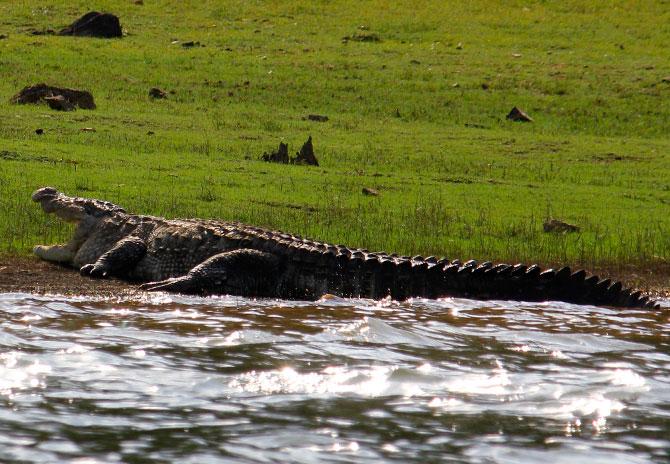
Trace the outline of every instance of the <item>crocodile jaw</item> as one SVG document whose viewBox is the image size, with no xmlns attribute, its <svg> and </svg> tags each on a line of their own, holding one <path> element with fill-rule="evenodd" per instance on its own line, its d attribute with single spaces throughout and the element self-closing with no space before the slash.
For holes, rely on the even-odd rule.
<svg viewBox="0 0 670 464">
<path fill-rule="evenodd" d="M 86 211 L 84 207 L 75 200 L 62 194 L 52 187 L 44 187 L 34 192 L 32 196 L 32 200 L 39 203 L 44 211 L 48 214 L 52 213 L 67 222 L 77 223 L 86 215 Z"/>
<path fill-rule="evenodd" d="M 51 246 L 47 245 L 38 245 L 33 248 L 33 253 L 40 258 L 47 261 L 61 263 L 72 263 L 76 252 L 67 244 L 65 245 L 55 245 Z"/>
<path fill-rule="evenodd" d="M 63 245 L 38 245 L 33 248 L 33 253 L 41 259 L 52 262 L 69 264 L 73 263 L 77 251 L 82 242 L 82 237 L 86 235 L 91 226 L 92 218 L 88 216 L 85 208 L 78 199 L 69 197 L 59 192 L 54 187 L 45 187 L 35 191 L 32 195 L 32 200 L 39 203 L 44 211 L 48 214 L 54 214 L 64 221 L 76 224 L 75 232 L 73 238 L 67 243 Z"/>
</svg>

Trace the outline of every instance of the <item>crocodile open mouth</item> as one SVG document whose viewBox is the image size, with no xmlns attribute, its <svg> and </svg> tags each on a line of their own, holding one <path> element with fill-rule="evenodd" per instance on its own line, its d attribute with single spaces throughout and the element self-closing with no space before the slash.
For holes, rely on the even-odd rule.
<svg viewBox="0 0 670 464">
<path fill-rule="evenodd" d="M 73 238 L 67 244 L 49 245 L 37 245 L 33 249 L 34 254 L 43 259 L 48 261 L 62 263 L 72 263 L 80 242 L 74 238 L 82 233 L 78 231 L 83 220 L 86 216 L 86 212 L 83 205 L 77 204 L 76 200 L 62 194 L 56 189 L 52 187 L 45 187 L 35 191 L 32 195 L 32 200 L 39 203 L 44 211 L 48 214 L 54 214 L 61 219 L 67 222 L 77 224 Z"/>
<path fill-rule="evenodd" d="M 52 213 L 67 222 L 76 223 L 82 220 L 86 213 L 84 205 L 80 204 L 75 200 L 62 194 L 52 187 L 44 187 L 34 192 L 32 196 L 32 200 L 41 204 L 42 209 L 48 214 Z"/>
</svg>

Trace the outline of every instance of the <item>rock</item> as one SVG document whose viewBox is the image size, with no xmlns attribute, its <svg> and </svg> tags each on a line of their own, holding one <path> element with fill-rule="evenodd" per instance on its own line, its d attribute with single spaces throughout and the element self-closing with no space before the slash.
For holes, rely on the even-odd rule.
<svg viewBox="0 0 670 464">
<path fill-rule="evenodd" d="M 314 154 L 312 141 L 312 137 L 309 136 L 308 140 L 304 143 L 300 150 L 296 155 L 297 156 L 290 161 L 294 164 L 305 164 L 310 165 L 319 166 L 318 162 Z"/>
<path fill-rule="evenodd" d="M 43 83 L 32 86 L 24 87 L 19 93 L 12 97 L 11 102 L 19 104 L 39 103 L 51 97 L 61 96 L 74 107 L 75 106 L 84 109 L 96 109 L 93 97 L 90 92 L 86 91 L 66 88 L 61 88 L 50 86 Z"/>
<path fill-rule="evenodd" d="M 159 88 L 155 87 L 149 90 L 149 96 L 155 99 L 163 99 L 167 98 L 168 93 Z"/>
<path fill-rule="evenodd" d="M 103 38 L 113 38 L 122 37 L 122 30 L 118 16 L 108 13 L 101 13 L 93 11 L 87 13 L 67 27 L 60 31 L 58 35 L 96 37 Z"/>
<path fill-rule="evenodd" d="M 379 194 L 380 193 L 376 190 L 371 188 L 365 187 L 362 189 L 362 193 L 365 195 L 372 196 L 378 196 Z"/>
<path fill-rule="evenodd" d="M 533 119 L 524 112 L 515 106 L 509 113 L 506 117 L 506 119 L 517 122 L 533 122 Z"/>
<path fill-rule="evenodd" d="M 75 105 L 68 100 L 62 95 L 53 96 L 45 97 L 44 100 L 48 105 L 52 109 L 63 111 L 71 111 L 75 110 Z"/>
<path fill-rule="evenodd" d="M 342 43 L 347 43 L 348 41 L 367 42 L 380 42 L 381 40 L 378 34 L 374 33 L 362 32 L 358 32 L 350 36 L 346 36 L 342 38 Z"/>
<path fill-rule="evenodd" d="M 328 116 L 315 114 L 309 114 L 307 117 L 308 120 L 320 122 L 325 122 L 329 120 Z"/>
<path fill-rule="evenodd" d="M 267 162 L 273 162 L 283 164 L 295 164 L 302 165 L 304 164 L 318 166 L 318 162 L 313 151 L 312 139 L 311 135 L 294 158 L 289 158 L 288 151 L 288 144 L 281 142 L 280 143 L 277 151 L 270 153 L 264 153 L 261 157 L 261 159 Z"/>
<path fill-rule="evenodd" d="M 284 164 L 289 164 L 288 147 L 287 143 L 280 142 L 279 146 L 277 151 L 270 153 L 265 153 L 262 155 L 262 159 L 267 162 L 272 162 Z"/>
<path fill-rule="evenodd" d="M 549 219 L 544 222 L 543 225 L 544 232 L 551 233 L 567 233 L 576 232 L 580 231 L 580 227 L 572 224 L 567 223 L 563 221 L 554 219 Z"/>
<path fill-rule="evenodd" d="M 96 132 L 96 129 L 91 127 L 84 127 L 80 129 L 80 131 L 85 132 Z"/>
</svg>

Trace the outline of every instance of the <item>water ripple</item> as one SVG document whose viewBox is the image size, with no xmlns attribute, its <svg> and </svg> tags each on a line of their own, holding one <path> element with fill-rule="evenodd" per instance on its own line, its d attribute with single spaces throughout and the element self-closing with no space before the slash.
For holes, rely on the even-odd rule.
<svg viewBox="0 0 670 464">
<path fill-rule="evenodd" d="M 4 462 L 373 462 L 446 461 L 484 463 L 531 462 L 667 462 L 670 458 L 670 352 L 668 311 L 624 311 L 559 303 L 484 302 L 462 299 L 380 301 L 325 298 L 316 302 L 294 302 L 233 297 L 199 298 L 159 294 L 114 300 L 40 295 L 0 294 L 0 460 Z"/>
</svg>

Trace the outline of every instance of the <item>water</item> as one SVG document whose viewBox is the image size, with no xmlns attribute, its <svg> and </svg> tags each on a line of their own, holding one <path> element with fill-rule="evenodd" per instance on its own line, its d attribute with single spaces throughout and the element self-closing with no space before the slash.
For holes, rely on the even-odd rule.
<svg viewBox="0 0 670 464">
<path fill-rule="evenodd" d="M 146 463 L 151 462 L 209 463 L 428 462 L 518 463 L 556 462 L 593 464 L 670 462 L 670 311 L 621 311 L 559 303 L 478 302 L 464 299 L 414 300 L 407 302 L 331 299 L 307 303 L 234 298 L 191 298 L 161 294 L 116 301 L 21 294 L 0 294 L 0 462 Z"/>
</svg>

